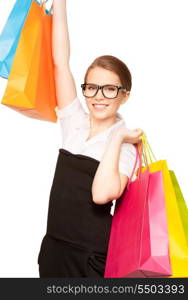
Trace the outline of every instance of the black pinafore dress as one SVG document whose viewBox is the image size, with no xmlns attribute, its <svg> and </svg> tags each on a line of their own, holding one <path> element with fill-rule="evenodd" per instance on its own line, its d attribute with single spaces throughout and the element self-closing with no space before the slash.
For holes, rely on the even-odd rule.
<svg viewBox="0 0 188 300">
<path fill-rule="evenodd" d="M 92 157 L 80 154 L 74 154 L 62 148 L 60 148 L 51 189 L 49 202 L 46 235 L 43 237 L 38 256 L 39 271 L 40 277 L 62 277 L 66 278 L 81 277 L 104 277 L 105 266 L 112 218 L 110 213 L 112 202 L 105 204 L 95 204 L 92 200 L 92 194 L 91 189 L 96 170 L 100 162 Z"/>
</svg>

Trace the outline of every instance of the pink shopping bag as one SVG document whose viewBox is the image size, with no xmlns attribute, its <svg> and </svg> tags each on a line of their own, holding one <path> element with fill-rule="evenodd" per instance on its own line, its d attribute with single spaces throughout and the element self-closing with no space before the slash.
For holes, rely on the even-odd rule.
<svg viewBox="0 0 188 300">
<path fill-rule="evenodd" d="M 109 243 L 106 262 L 104 277 L 163 277 L 171 275 L 172 273 L 169 256 L 169 245 L 168 232 L 163 182 L 161 171 L 153 173 L 150 173 L 148 163 L 145 171 L 141 173 L 142 155 L 144 145 L 142 144 L 140 155 L 137 148 L 137 160 L 139 157 L 139 173 L 137 178 L 133 182 L 129 181 L 128 186 L 120 198 L 116 200 L 116 204 L 112 221 Z"/>
</svg>

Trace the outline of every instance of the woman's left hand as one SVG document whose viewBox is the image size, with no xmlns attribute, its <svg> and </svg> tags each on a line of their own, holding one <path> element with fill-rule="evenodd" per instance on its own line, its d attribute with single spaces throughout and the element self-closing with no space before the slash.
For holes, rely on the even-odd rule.
<svg viewBox="0 0 188 300">
<path fill-rule="evenodd" d="M 120 127 L 116 129 L 115 132 L 113 132 L 114 135 L 119 137 L 121 139 L 122 143 L 129 143 L 136 144 L 141 142 L 141 136 L 143 133 L 142 129 L 138 128 L 132 130 L 124 127 Z"/>
</svg>

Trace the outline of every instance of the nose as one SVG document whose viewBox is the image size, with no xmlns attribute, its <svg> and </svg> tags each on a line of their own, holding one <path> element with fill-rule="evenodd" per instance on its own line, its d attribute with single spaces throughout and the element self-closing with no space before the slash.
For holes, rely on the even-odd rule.
<svg viewBox="0 0 188 300">
<path fill-rule="evenodd" d="M 102 88 L 100 87 L 95 97 L 95 99 L 99 100 L 100 99 L 104 99 L 104 97 L 102 93 Z"/>
</svg>

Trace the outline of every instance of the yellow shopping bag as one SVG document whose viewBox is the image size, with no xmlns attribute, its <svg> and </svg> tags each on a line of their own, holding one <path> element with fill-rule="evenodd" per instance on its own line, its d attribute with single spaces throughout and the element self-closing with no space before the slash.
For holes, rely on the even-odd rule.
<svg viewBox="0 0 188 300">
<path fill-rule="evenodd" d="M 165 197 L 167 216 L 168 227 L 169 239 L 169 249 L 170 259 L 172 270 L 173 275 L 168 277 L 188 277 L 188 246 L 185 232 L 185 228 L 183 223 L 179 209 L 173 184 L 166 160 L 161 160 L 157 161 L 154 156 L 150 146 L 145 135 L 143 135 L 142 139 L 147 148 L 147 155 L 146 159 L 149 160 L 149 168 L 151 172 L 162 171 L 163 176 L 163 180 L 165 192 Z M 146 168 L 142 168 L 143 172 Z"/>
<path fill-rule="evenodd" d="M 22 30 L 9 77 L 6 89 L 1 103 L 29 117 L 54 122 L 58 120 L 55 112 L 55 108 L 57 105 L 55 92 L 54 67 L 52 57 L 51 42 L 52 20 L 52 16 L 45 8 L 44 0 L 40 6 L 36 1 L 32 1 L 32 3 Z"/>
<path fill-rule="evenodd" d="M 188 245 L 188 211 L 185 199 L 184 198 L 181 190 L 177 179 L 175 173 L 171 170 L 169 170 L 174 189 L 176 196 L 177 203 L 179 208 L 179 210 L 181 217 L 182 222 L 184 229 L 186 239 Z"/>
</svg>

